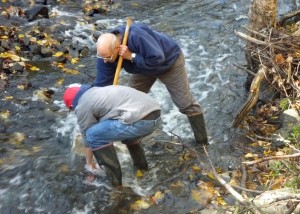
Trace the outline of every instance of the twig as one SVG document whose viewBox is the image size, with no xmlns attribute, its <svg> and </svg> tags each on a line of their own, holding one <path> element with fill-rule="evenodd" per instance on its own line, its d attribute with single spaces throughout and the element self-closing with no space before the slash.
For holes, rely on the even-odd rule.
<svg viewBox="0 0 300 214">
<path fill-rule="evenodd" d="M 277 45 L 275 45 L 271 43 L 262 41 L 249 36 L 243 33 L 236 31 L 234 31 L 235 34 L 240 37 L 248 41 L 259 45 L 268 46 L 275 48 L 279 50 L 284 51 L 287 49 L 282 47 L 281 47 Z"/>
<path fill-rule="evenodd" d="M 246 185 L 245 186 L 247 175 L 246 167 L 243 165 L 242 166 L 242 172 L 241 187 L 244 189 L 245 189 Z M 247 197 L 247 195 L 245 191 L 243 190 L 242 194 L 246 199 Z"/>
<path fill-rule="evenodd" d="M 257 75 L 256 74 L 250 70 L 242 66 L 241 66 L 234 64 L 233 65 L 245 71 L 249 74 L 253 76 Z"/>
<path fill-rule="evenodd" d="M 251 165 L 259 163 L 270 160 L 275 160 L 286 159 L 290 158 L 299 157 L 300 155 L 300 153 L 296 153 L 294 154 L 289 155 L 285 155 L 273 156 L 264 158 L 259 160 L 251 161 L 242 162 L 242 164 L 247 165 Z"/>
<path fill-rule="evenodd" d="M 236 200 L 238 200 L 240 203 L 249 207 L 249 209 L 255 213 L 261 213 L 261 211 L 256 207 L 248 200 L 246 199 L 232 188 L 232 187 L 223 180 L 217 173 L 210 158 L 206 149 L 204 145 L 203 147 L 204 151 L 209 161 L 210 165 L 212 169 L 212 172 L 214 176 L 219 182 L 219 183 L 227 189 L 227 191 L 233 195 L 231 196 L 234 196 Z"/>
<path fill-rule="evenodd" d="M 192 147 L 184 143 L 182 139 L 177 135 L 171 132 L 170 131 L 171 134 L 177 137 L 180 141 L 183 147 L 184 147 L 192 152 L 197 156 L 197 160 L 200 161 L 201 159 L 199 152 L 197 152 L 194 148 L 190 148 Z"/>
<path fill-rule="evenodd" d="M 243 28 L 250 32 L 251 33 L 255 34 L 267 39 L 269 37 L 265 35 L 264 34 L 257 31 L 251 29 L 245 26 L 242 26 L 242 28 Z"/>
<path fill-rule="evenodd" d="M 231 187 L 236 188 L 244 191 L 251 192 L 259 194 L 264 193 L 264 191 L 253 190 L 244 188 L 242 187 L 237 186 L 233 186 Z"/>
</svg>

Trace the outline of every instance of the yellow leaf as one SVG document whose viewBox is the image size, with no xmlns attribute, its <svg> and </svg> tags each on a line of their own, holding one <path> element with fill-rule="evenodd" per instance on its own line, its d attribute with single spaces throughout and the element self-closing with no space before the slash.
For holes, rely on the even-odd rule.
<svg viewBox="0 0 300 214">
<path fill-rule="evenodd" d="M 24 142 L 25 138 L 25 134 L 19 132 L 15 132 L 10 139 L 10 143 L 12 143 L 18 145 L 22 144 Z"/>
<path fill-rule="evenodd" d="M 57 66 L 59 68 L 64 68 L 64 64 L 62 63 L 58 63 Z"/>
<path fill-rule="evenodd" d="M 44 37 L 47 39 L 52 38 L 46 33 L 44 33 Z"/>
<path fill-rule="evenodd" d="M 21 57 L 20 56 L 21 61 L 30 61 L 28 59 Z"/>
<path fill-rule="evenodd" d="M 13 61 L 20 61 L 20 57 L 16 55 L 13 55 L 12 53 L 11 58 Z"/>
<path fill-rule="evenodd" d="M 23 62 L 19 62 L 17 63 L 24 67 L 27 65 Z"/>
<path fill-rule="evenodd" d="M 264 155 L 272 155 L 273 153 L 273 151 L 269 150 L 268 151 L 264 151 Z"/>
<path fill-rule="evenodd" d="M 27 67 L 32 71 L 39 71 L 40 69 L 38 67 L 28 64 L 27 63 Z"/>
<path fill-rule="evenodd" d="M 245 158 L 254 158 L 254 155 L 251 153 L 247 153 L 245 156 Z"/>
<path fill-rule="evenodd" d="M 216 199 L 218 203 L 219 204 L 224 206 L 227 205 L 227 204 L 222 197 L 218 196 Z"/>
<path fill-rule="evenodd" d="M 55 57 L 59 57 L 64 55 L 64 53 L 62 52 L 58 52 L 53 55 Z"/>
<path fill-rule="evenodd" d="M 35 37 L 30 37 L 30 41 L 34 43 L 38 42 L 37 41 L 37 38 Z"/>
<path fill-rule="evenodd" d="M 59 86 L 63 84 L 64 80 L 64 78 L 60 78 L 56 81 L 56 85 Z"/>
<path fill-rule="evenodd" d="M 21 90 L 24 90 L 25 88 L 25 86 L 23 85 L 17 85 L 17 88 Z"/>
<path fill-rule="evenodd" d="M 41 151 L 41 147 L 33 146 L 35 147 L 32 147 L 33 152 L 37 152 Z"/>
<path fill-rule="evenodd" d="M 160 191 L 159 191 L 155 193 L 153 197 L 157 200 L 159 200 L 163 199 L 165 195 L 163 195 L 165 194 Z"/>
<path fill-rule="evenodd" d="M 72 74 L 77 75 L 79 73 L 78 70 L 66 68 L 61 69 L 66 73 L 68 74 Z"/>
<path fill-rule="evenodd" d="M 8 39 L 8 36 L 2 35 L 4 36 L 0 36 L 0 39 Z"/>
<path fill-rule="evenodd" d="M 215 178 L 213 174 L 214 173 L 209 173 L 211 172 L 207 173 L 207 176 L 212 179 L 215 180 Z"/>
<path fill-rule="evenodd" d="M 22 50 L 21 49 L 19 46 L 15 46 L 15 50 L 18 51 Z"/>
<path fill-rule="evenodd" d="M 12 100 L 13 98 L 13 96 L 6 96 L 5 95 L 4 100 Z"/>
<path fill-rule="evenodd" d="M 139 200 L 137 201 L 136 201 L 130 206 L 133 210 L 138 211 L 144 209 L 148 209 L 150 206 L 151 205 L 147 202 L 143 200 Z"/>
<path fill-rule="evenodd" d="M 21 38 L 19 39 L 24 38 L 24 34 L 19 34 L 18 37 Z"/>
<path fill-rule="evenodd" d="M 39 45 L 44 45 L 45 41 L 43 40 L 38 40 L 36 43 Z"/>
<path fill-rule="evenodd" d="M 77 58 L 72 58 L 71 61 L 72 64 L 74 64 L 78 63 L 79 59 Z"/>
<path fill-rule="evenodd" d="M 199 171 L 202 170 L 198 167 L 200 166 L 195 165 L 192 166 L 193 171 Z"/>
<path fill-rule="evenodd" d="M 143 177 L 144 175 L 141 170 L 137 170 L 136 175 L 136 177 Z"/>
<path fill-rule="evenodd" d="M 5 111 L 0 112 L 0 117 L 3 119 L 7 119 L 10 115 L 10 111 L 9 110 L 5 110 Z"/>
<path fill-rule="evenodd" d="M 33 66 L 30 68 L 30 70 L 35 71 L 39 71 L 41 69 L 37 68 L 39 67 Z"/>
</svg>

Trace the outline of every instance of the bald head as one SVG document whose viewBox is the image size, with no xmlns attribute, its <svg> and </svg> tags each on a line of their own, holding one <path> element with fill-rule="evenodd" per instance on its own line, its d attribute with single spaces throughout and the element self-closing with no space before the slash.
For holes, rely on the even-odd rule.
<svg viewBox="0 0 300 214">
<path fill-rule="evenodd" d="M 102 56 L 106 56 L 111 54 L 113 51 L 114 50 L 117 39 L 116 35 L 111 33 L 104 33 L 98 38 L 96 46 L 98 54 Z"/>
</svg>

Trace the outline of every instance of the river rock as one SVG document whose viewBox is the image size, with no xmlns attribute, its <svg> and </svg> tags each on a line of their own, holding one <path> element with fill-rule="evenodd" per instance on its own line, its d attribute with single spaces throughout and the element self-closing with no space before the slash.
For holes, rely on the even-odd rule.
<svg viewBox="0 0 300 214">
<path fill-rule="evenodd" d="M 49 57 L 53 55 L 52 49 L 47 47 L 42 47 L 41 50 L 41 54 L 45 57 Z"/>
<path fill-rule="evenodd" d="M 43 18 L 49 18 L 49 12 L 48 7 L 44 6 L 36 6 L 36 7 L 29 9 L 25 11 L 25 16 L 27 17 L 28 21 L 32 21 L 38 18 L 39 16 Z"/>
<path fill-rule="evenodd" d="M 282 122 L 282 127 L 278 130 L 272 136 L 273 140 L 272 141 L 272 146 L 278 147 L 283 146 L 288 142 L 291 137 L 296 137 L 298 138 L 293 140 L 300 140 L 300 136 L 296 136 L 294 132 L 299 132 L 300 127 L 299 129 L 298 127 L 298 131 L 293 129 L 297 129 L 298 126 L 299 128 L 300 121 L 300 117 L 298 112 L 294 109 L 289 109 L 285 111 L 284 111 L 280 117 Z"/>
<path fill-rule="evenodd" d="M 10 48 L 8 40 L 2 40 L 1 43 L 1 47 L 5 48 L 3 49 L 9 50 Z"/>
</svg>

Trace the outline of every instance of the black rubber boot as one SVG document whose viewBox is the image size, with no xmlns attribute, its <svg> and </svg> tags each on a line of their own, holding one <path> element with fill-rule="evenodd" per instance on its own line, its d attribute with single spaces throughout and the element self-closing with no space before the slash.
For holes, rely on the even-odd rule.
<svg viewBox="0 0 300 214">
<path fill-rule="evenodd" d="M 112 185 L 116 187 L 118 187 L 122 186 L 122 175 L 121 168 L 117 154 L 114 146 L 112 145 L 100 149 L 98 150 L 93 151 L 95 158 L 100 167 L 104 169 L 106 173 L 110 176 Z"/>
<path fill-rule="evenodd" d="M 135 140 L 131 141 L 127 140 L 126 141 L 122 141 L 122 143 L 125 143 L 129 151 L 130 155 L 133 160 L 134 165 L 137 169 L 142 170 L 148 170 L 148 164 L 145 156 L 145 152 L 140 142 L 140 140 Z"/>
<path fill-rule="evenodd" d="M 193 130 L 196 143 L 202 145 L 208 145 L 208 140 L 207 135 L 204 118 L 203 114 L 199 114 L 197 115 L 189 116 L 188 118 L 191 125 L 192 129 Z"/>
</svg>

